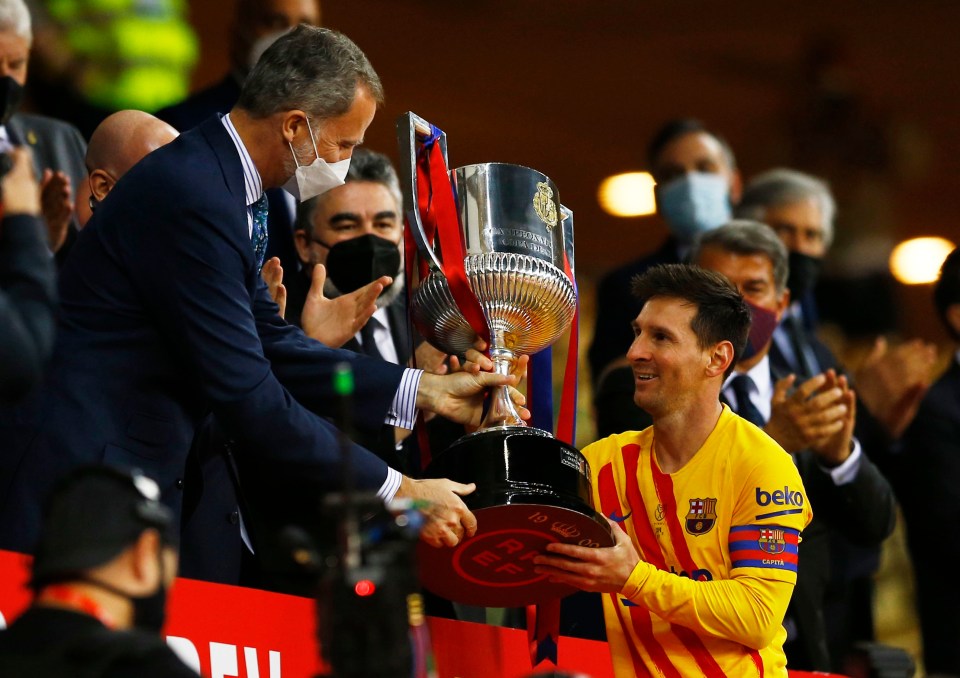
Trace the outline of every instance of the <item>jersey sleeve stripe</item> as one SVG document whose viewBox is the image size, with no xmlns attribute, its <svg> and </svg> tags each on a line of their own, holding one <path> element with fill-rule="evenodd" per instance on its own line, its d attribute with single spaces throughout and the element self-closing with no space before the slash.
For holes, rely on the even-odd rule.
<svg viewBox="0 0 960 678">
<path fill-rule="evenodd" d="M 794 509 L 791 509 L 756 515 L 755 518 L 757 520 L 761 520 L 781 516 L 799 514 L 803 512 L 803 508 L 798 508 Z"/>
<path fill-rule="evenodd" d="M 766 555 L 765 559 L 759 559 L 732 560 L 732 569 L 741 568 L 777 569 L 796 573 L 798 568 L 796 561 L 791 562 L 787 559 Z"/>
<path fill-rule="evenodd" d="M 794 542 L 798 541 L 800 531 L 796 529 L 784 526 L 774 525 L 768 525 L 748 525 L 731 527 L 729 531 L 731 536 L 729 541 L 734 541 L 733 536 L 736 535 L 738 539 L 753 537 L 760 537 L 760 530 L 779 530 L 784 533 L 784 537 L 789 540 L 792 538 Z"/>
<path fill-rule="evenodd" d="M 797 572 L 799 530 L 772 525 L 748 525 L 731 528 L 728 540 L 728 547 L 732 568 L 746 567 L 787 570 L 785 571 Z"/>
<path fill-rule="evenodd" d="M 735 542 L 729 543 L 729 551 L 732 559 L 734 556 L 741 557 L 745 554 L 754 553 L 758 554 L 766 553 L 759 548 L 757 540 L 748 540 L 750 541 Z M 798 545 L 787 543 L 784 547 L 778 554 L 783 553 L 795 555 L 798 553 Z"/>
</svg>

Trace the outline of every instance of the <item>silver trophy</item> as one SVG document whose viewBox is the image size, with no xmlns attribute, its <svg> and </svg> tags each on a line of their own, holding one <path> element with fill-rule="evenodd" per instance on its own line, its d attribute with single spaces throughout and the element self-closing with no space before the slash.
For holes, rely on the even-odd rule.
<svg viewBox="0 0 960 678">
<path fill-rule="evenodd" d="M 516 411 L 507 387 L 496 387 L 490 395 L 489 409 L 479 430 L 460 439 L 432 461 L 425 475 L 477 483 L 478 490 L 464 499 L 478 519 L 478 534 L 455 549 L 422 549 L 421 570 L 423 583 L 436 593 L 459 602 L 489 606 L 522 606 L 565 595 L 571 591 L 533 572 L 532 557 L 553 540 L 599 547 L 614 543 L 607 521 L 593 510 L 589 468 L 579 451 L 542 430 L 526 426 Z M 519 355 L 536 353 L 552 345 L 569 327 L 577 307 L 573 281 L 573 216 L 559 201 L 557 186 L 545 175 L 528 167 L 499 163 L 481 163 L 449 171 L 457 208 L 467 281 L 482 310 L 490 333 L 489 353 L 498 373 L 510 374 Z M 444 272 L 444 254 L 427 237 L 417 205 L 417 145 L 431 134 L 431 125 L 414 113 L 405 113 L 397 122 L 408 225 L 430 269 L 413 294 L 410 311 L 413 323 L 426 340 L 447 354 L 462 355 L 476 343 L 477 335 L 456 304 Z M 446 156 L 445 135 L 437 140 Z"/>
</svg>

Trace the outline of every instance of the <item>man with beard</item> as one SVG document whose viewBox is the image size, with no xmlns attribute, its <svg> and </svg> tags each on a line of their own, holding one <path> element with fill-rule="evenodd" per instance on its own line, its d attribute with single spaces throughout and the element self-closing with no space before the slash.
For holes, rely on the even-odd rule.
<svg viewBox="0 0 960 678">
<path fill-rule="evenodd" d="M 153 153 L 124 176 L 86 226 L 61 278 L 64 312 L 50 380 L 44 387 L 43 418 L 35 435 L 13 443 L 18 472 L 9 484 L 0 525 L 3 546 L 29 550 L 37 528 L 39 503 L 59 477 L 87 461 L 141 466 L 158 479 L 165 503 L 179 515 L 183 501 L 185 459 L 198 425 L 211 411 L 249 452 L 249 463 L 314 484 L 316 493 L 341 487 L 341 438 L 325 417 L 337 417 L 341 403 L 332 380 L 343 362 L 354 368 L 354 427 L 378 430 L 385 424 L 409 428 L 422 408 L 464 423 L 479 423 L 484 390 L 496 384 L 515 385 L 518 377 L 469 373 L 438 376 L 330 349 L 282 321 L 259 275 L 266 247 L 266 188 L 282 185 L 299 199 L 308 199 L 339 185 L 354 148 L 360 144 L 383 96 L 379 78 L 359 48 L 339 32 L 300 26 L 270 47 L 248 77 L 238 105 L 224 118 L 214 117 Z M 421 500 L 433 506 L 422 534 L 429 543 L 454 545 L 474 532 L 476 522 L 459 495 L 475 488 L 441 480 L 413 480 L 361 448 L 351 448 L 352 484 L 387 501 L 397 497 Z"/>
</svg>

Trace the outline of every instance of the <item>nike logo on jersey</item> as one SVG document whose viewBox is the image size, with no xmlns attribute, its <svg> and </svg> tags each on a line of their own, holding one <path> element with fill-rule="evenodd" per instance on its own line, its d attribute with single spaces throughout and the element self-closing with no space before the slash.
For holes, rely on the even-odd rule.
<svg viewBox="0 0 960 678">
<path fill-rule="evenodd" d="M 632 511 L 625 515 L 619 516 L 614 510 L 609 516 L 610 519 L 617 523 L 621 523 L 628 519 L 632 515 Z"/>
</svg>

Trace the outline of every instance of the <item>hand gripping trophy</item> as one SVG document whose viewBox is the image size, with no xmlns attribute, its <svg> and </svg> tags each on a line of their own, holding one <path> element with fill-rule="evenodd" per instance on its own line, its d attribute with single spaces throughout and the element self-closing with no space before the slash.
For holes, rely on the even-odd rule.
<svg viewBox="0 0 960 678">
<path fill-rule="evenodd" d="M 577 303 L 572 273 L 573 252 L 572 213 L 560 204 L 556 185 L 544 174 L 522 166 L 499 163 L 474 164 L 446 172 L 446 135 L 413 113 L 405 113 L 397 121 L 407 222 L 423 261 L 421 280 L 411 299 L 411 319 L 425 339 L 445 353 L 463 355 L 481 336 L 489 336 L 489 353 L 497 371 L 508 375 L 518 355 L 537 353 L 554 343 L 570 325 Z M 419 557 L 423 585 L 445 598 L 468 604 L 497 607 L 516 607 L 554 600 L 573 591 L 534 572 L 532 560 L 548 543 L 558 541 L 596 547 L 615 543 L 607 521 L 592 508 L 589 465 L 579 451 L 542 430 L 527 426 L 517 413 L 505 386 L 491 392 L 488 412 L 479 430 L 459 439 L 430 463 L 424 474 L 478 485 L 476 491 L 464 499 L 479 521 L 477 534 L 452 550 L 421 546 Z"/>
</svg>

